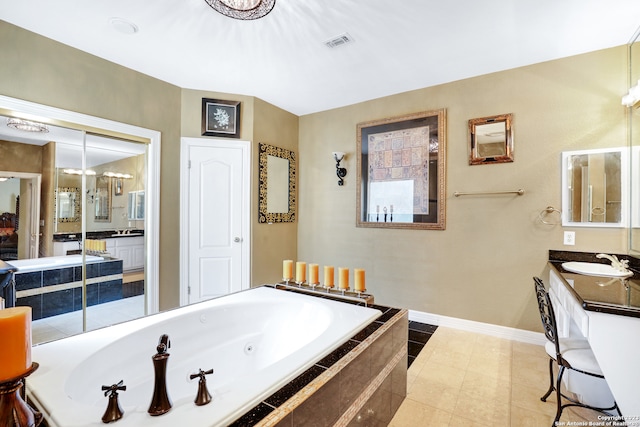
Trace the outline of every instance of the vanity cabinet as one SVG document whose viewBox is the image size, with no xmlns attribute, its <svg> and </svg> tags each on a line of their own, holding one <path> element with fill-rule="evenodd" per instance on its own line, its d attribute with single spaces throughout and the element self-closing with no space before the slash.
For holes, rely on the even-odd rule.
<svg viewBox="0 0 640 427">
<path fill-rule="evenodd" d="M 77 251 L 82 249 L 81 243 L 76 240 L 72 240 L 68 241 L 53 241 L 53 256 L 67 256 L 69 251 Z"/>
<path fill-rule="evenodd" d="M 136 236 L 128 237 L 124 236 L 121 237 L 103 239 L 106 241 L 107 251 L 115 258 L 123 260 L 123 272 L 132 271 L 144 269 L 145 254 L 144 245 L 144 236 Z"/>
<path fill-rule="evenodd" d="M 583 336 L 587 338 L 605 377 L 612 394 L 624 415 L 630 417 L 640 415 L 640 395 L 637 391 L 637 384 L 640 384 L 640 370 L 636 368 L 638 355 L 640 351 L 640 282 L 635 276 L 629 279 L 613 279 L 609 277 L 589 276 L 566 272 L 559 266 L 551 264 L 549 268 L 549 290 L 556 315 L 560 337 Z M 581 386 L 586 394 L 605 387 L 600 386 Z"/>
</svg>

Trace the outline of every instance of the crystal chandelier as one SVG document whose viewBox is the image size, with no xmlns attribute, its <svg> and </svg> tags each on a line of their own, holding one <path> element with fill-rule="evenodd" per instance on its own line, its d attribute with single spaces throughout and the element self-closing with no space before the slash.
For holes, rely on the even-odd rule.
<svg viewBox="0 0 640 427">
<path fill-rule="evenodd" d="M 27 132 L 36 132 L 45 133 L 49 132 L 48 127 L 42 123 L 31 121 L 15 118 L 7 118 L 7 126 L 14 129 Z"/>
<path fill-rule="evenodd" d="M 253 20 L 261 18 L 271 12 L 275 4 L 275 0 L 204 0 L 208 5 L 218 12 L 224 15 L 235 19 L 244 20 Z"/>
</svg>

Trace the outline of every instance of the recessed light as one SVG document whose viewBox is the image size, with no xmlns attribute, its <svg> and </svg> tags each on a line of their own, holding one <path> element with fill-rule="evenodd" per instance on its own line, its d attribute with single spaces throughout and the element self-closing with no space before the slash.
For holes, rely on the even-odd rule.
<svg viewBox="0 0 640 427">
<path fill-rule="evenodd" d="M 109 21 L 113 28 L 119 32 L 125 34 L 129 35 L 134 34 L 138 32 L 138 27 L 134 24 L 122 18 L 114 17 L 109 19 Z"/>
</svg>

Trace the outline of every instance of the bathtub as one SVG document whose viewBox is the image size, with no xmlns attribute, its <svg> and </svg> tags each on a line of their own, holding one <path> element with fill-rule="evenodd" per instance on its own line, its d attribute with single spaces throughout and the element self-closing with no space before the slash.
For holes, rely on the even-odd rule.
<svg viewBox="0 0 640 427">
<path fill-rule="evenodd" d="M 18 273 L 66 267 L 67 266 L 82 265 L 82 255 L 68 255 L 66 256 L 59 256 L 14 260 L 10 261 L 9 264 L 16 268 Z M 87 255 L 86 260 L 87 263 L 101 261 L 105 258 L 99 256 Z"/>
<path fill-rule="evenodd" d="M 379 310 L 264 287 L 260 287 L 34 347 L 31 359 L 41 365 L 27 380 L 27 394 L 52 427 L 99 426 L 108 401 L 100 387 L 123 381 L 128 389 L 118 395 L 125 414 L 116 426 L 224 426 L 233 421 L 333 350 L 380 315 Z M 161 334 L 168 334 L 171 342 L 166 388 L 173 403 L 172 410 L 161 416 L 153 417 L 146 413 L 152 397 L 154 377 L 152 359 Z M 207 385 L 213 399 L 207 406 L 194 406 L 198 382 L 188 377 L 199 370 L 214 369 L 214 374 L 207 376 Z"/>
</svg>

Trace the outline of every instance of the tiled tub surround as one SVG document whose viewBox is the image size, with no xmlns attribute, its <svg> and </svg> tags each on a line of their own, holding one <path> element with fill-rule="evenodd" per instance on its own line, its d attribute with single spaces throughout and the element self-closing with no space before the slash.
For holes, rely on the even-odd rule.
<svg viewBox="0 0 640 427">
<path fill-rule="evenodd" d="M 352 425 L 385 426 L 390 422 L 406 395 L 407 385 L 407 359 L 408 311 L 377 305 L 370 306 L 381 311 L 382 315 L 330 354 L 248 412 L 230 426 L 236 427 L 267 426 L 289 427 L 310 426 L 348 426 Z M 418 342 L 415 348 L 417 354 L 424 344 Z M 337 299 L 333 297 L 314 296 L 318 298 Z M 344 304 L 358 304 L 351 301 Z"/>
<path fill-rule="evenodd" d="M 117 424 L 123 426 L 169 426 L 182 425 L 225 426 L 269 396 L 276 397 L 281 386 L 317 368 L 314 363 L 364 328 L 374 337 L 380 326 L 370 324 L 381 315 L 379 311 L 261 287 L 169 311 L 34 347 L 32 357 L 40 363 L 40 369 L 29 378 L 26 391 L 36 407 L 43 408 L 50 426 L 75 426 L 98 425 L 108 402 L 99 386 L 123 379 L 128 388 L 119 398 L 126 415 Z M 161 333 L 169 334 L 171 344 L 167 376 L 168 389 L 174 405 L 170 412 L 159 417 L 151 417 L 146 413 L 153 387 L 153 373 L 151 359 Z M 193 404 L 198 381 L 187 381 L 188 373 L 199 368 L 215 370 L 207 382 L 214 401 L 199 408 Z M 368 344 L 351 357 L 364 361 L 355 365 L 369 373 L 373 350 Z M 363 342 L 371 343 L 374 338 L 362 338 Z M 406 328 L 403 341 L 406 349 Z M 367 388 L 373 390 L 369 380 Z"/>
<path fill-rule="evenodd" d="M 35 320 L 82 309 L 82 266 L 78 264 L 55 268 L 48 268 L 21 272 L 17 271 L 14 276 L 16 292 L 16 306 L 32 306 L 33 320 Z M 123 285 L 122 261 L 104 257 L 101 261 L 87 263 L 86 272 L 87 293 L 86 298 L 88 306 L 114 301 L 123 297 L 122 283 Z"/>
</svg>

